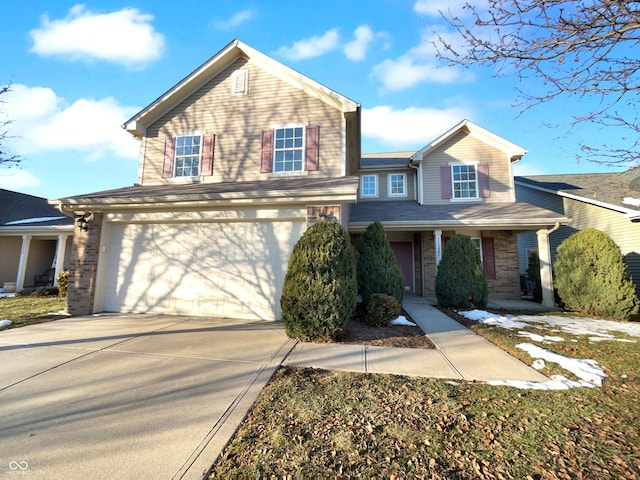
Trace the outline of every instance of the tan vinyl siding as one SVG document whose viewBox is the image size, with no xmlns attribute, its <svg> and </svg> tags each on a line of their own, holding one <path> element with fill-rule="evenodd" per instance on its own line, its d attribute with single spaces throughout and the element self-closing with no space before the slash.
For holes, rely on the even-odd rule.
<svg viewBox="0 0 640 480">
<path fill-rule="evenodd" d="M 489 165 L 490 189 L 490 197 L 474 201 L 488 203 L 513 202 L 513 180 L 511 176 L 510 162 L 505 153 L 463 132 L 460 132 L 446 142 L 423 159 L 423 170 L 424 204 L 444 204 L 449 203 L 450 199 L 442 199 L 440 169 L 441 165 L 448 165 L 452 162 L 465 163 L 484 163 Z"/>
<path fill-rule="evenodd" d="M 363 197 L 360 188 L 359 191 L 359 201 L 391 201 L 396 200 L 400 201 L 413 200 L 417 201 L 416 192 L 416 177 L 414 169 L 409 169 L 405 170 L 381 171 L 369 172 L 371 171 L 362 170 L 359 172 L 359 176 L 370 175 L 376 175 L 378 183 L 378 195 L 375 197 Z M 401 173 L 405 175 L 407 196 L 389 196 L 389 175 L 392 174 Z"/>
<path fill-rule="evenodd" d="M 269 174 L 260 174 L 261 135 L 262 130 L 285 124 L 319 125 L 320 131 L 319 136 L 320 152 L 319 171 L 309 172 L 309 176 L 341 176 L 344 152 L 342 146 L 344 119 L 343 114 L 320 100 L 294 87 L 243 58 L 239 58 L 207 83 L 195 93 L 177 105 L 147 129 L 147 138 L 142 179 L 142 184 L 150 184 L 168 182 L 161 178 L 165 137 L 184 134 L 211 133 L 216 134 L 213 164 L 213 176 L 203 178 L 205 182 L 249 181 L 267 179 Z M 248 93 L 244 95 L 231 95 L 232 74 L 239 69 L 248 70 Z"/>
<path fill-rule="evenodd" d="M 13 237 L 0 237 L 0 287 L 2 287 L 5 282 L 16 282 L 22 244 L 22 237 L 17 236 Z"/>
<path fill-rule="evenodd" d="M 524 185 L 516 184 L 515 186 L 516 200 L 519 202 L 525 202 L 559 213 L 564 214 L 564 209 L 562 199 L 563 198 L 553 193 L 545 192 L 531 188 Z"/>
</svg>

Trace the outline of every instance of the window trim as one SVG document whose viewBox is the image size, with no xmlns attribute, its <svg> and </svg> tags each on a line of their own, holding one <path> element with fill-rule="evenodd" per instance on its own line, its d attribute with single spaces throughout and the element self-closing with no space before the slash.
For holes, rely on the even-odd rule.
<svg viewBox="0 0 640 480">
<path fill-rule="evenodd" d="M 450 201 L 455 202 L 476 201 L 480 201 L 482 198 L 480 190 L 479 175 L 479 169 L 478 167 L 480 162 L 450 162 L 449 164 L 451 175 L 451 196 Z M 455 197 L 456 191 L 455 186 L 456 182 L 454 172 L 454 167 L 465 167 L 474 166 L 475 176 L 475 186 L 476 196 L 472 197 Z"/>
<path fill-rule="evenodd" d="M 272 169 L 271 173 L 275 175 L 299 175 L 307 171 L 306 158 L 306 138 L 308 125 L 296 123 L 298 124 L 288 124 L 276 125 L 272 127 L 273 133 L 272 158 L 273 158 L 272 165 Z M 287 150 L 300 150 L 302 155 L 301 161 L 302 165 L 300 170 L 292 170 L 288 171 L 284 170 L 280 171 L 276 171 L 277 160 L 276 155 L 277 151 L 284 151 L 287 149 L 276 149 L 276 136 L 278 130 L 284 130 L 290 128 L 302 128 L 302 143 L 301 147 Z"/>
<path fill-rule="evenodd" d="M 193 132 L 195 133 L 183 134 L 178 134 L 174 136 L 174 140 L 173 165 L 172 179 L 197 179 L 201 178 L 202 174 L 202 163 L 204 143 L 204 134 L 199 132 Z M 178 152 L 178 139 L 183 137 L 199 137 L 200 141 L 199 145 L 198 162 L 198 175 L 176 175 L 177 168 Z M 187 155 L 183 155 L 184 158 Z"/>
<path fill-rule="evenodd" d="M 407 197 L 408 193 L 407 182 L 407 177 L 406 173 L 388 173 L 387 176 L 387 187 L 389 197 Z M 403 180 L 403 193 L 392 193 L 392 177 L 396 175 L 401 176 Z"/>
<path fill-rule="evenodd" d="M 361 176 L 360 185 L 361 188 L 360 193 L 362 198 L 378 198 L 378 174 L 365 174 Z M 365 194 L 364 187 L 364 181 L 365 177 L 373 178 L 374 182 L 373 188 L 375 192 L 372 194 Z"/>
</svg>

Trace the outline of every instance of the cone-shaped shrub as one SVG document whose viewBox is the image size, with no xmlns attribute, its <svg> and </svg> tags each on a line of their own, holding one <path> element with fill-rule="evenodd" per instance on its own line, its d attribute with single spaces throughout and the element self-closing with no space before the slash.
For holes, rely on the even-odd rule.
<svg viewBox="0 0 640 480">
<path fill-rule="evenodd" d="M 365 231 L 358 239 L 357 246 L 359 255 L 357 265 L 357 273 L 358 287 L 364 303 L 368 304 L 372 293 L 383 293 L 392 296 L 402 305 L 404 289 L 404 279 L 403 274 L 396 260 L 381 223 L 377 221 L 369 225 Z"/>
<path fill-rule="evenodd" d="M 323 220 L 310 227 L 295 245 L 290 258 L 281 298 L 282 318 L 287 336 L 305 341 L 320 340 L 335 340 L 345 327 L 355 307 L 357 290 L 353 252 L 348 235 L 341 225 L 333 221 Z"/>
<path fill-rule="evenodd" d="M 465 308 L 475 307 L 482 308 L 486 306 L 488 295 L 488 287 L 480 261 L 478 252 L 470 237 L 466 235 L 456 234 L 447 241 L 438 270 L 436 277 L 435 288 L 436 296 L 439 304 L 444 307 Z"/>
<path fill-rule="evenodd" d="M 562 301 L 568 310 L 623 319 L 627 319 L 638 313 L 639 303 L 631 279 L 619 248 L 608 235 L 601 231 L 592 228 L 588 228 L 573 235 L 562 242 L 558 247 L 554 267 L 555 285 Z"/>
</svg>

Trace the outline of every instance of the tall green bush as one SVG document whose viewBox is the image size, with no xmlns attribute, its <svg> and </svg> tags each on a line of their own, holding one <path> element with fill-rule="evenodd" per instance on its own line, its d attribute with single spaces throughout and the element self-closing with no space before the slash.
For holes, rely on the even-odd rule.
<svg viewBox="0 0 640 480">
<path fill-rule="evenodd" d="M 357 245 L 358 252 L 357 273 L 358 287 L 365 305 L 369 303 L 371 295 L 375 293 L 383 293 L 392 296 L 402 305 L 404 290 L 404 276 L 396 260 L 382 225 L 378 220 L 369 225 L 363 234 L 358 238 Z"/>
<path fill-rule="evenodd" d="M 437 272 L 435 286 L 436 296 L 439 304 L 444 307 L 465 308 L 475 307 L 485 308 L 488 297 L 488 287 L 477 250 L 469 235 L 456 234 L 447 241 Z"/>
<path fill-rule="evenodd" d="M 620 250 L 613 240 L 605 233 L 596 229 L 588 228 L 573 235 L 562 242 L 558 247 L 554 267 L 555 285 L 562 301 L 568 310 L 621 319 L 627 319 L 638 313 L 639 303 L 635 290 Z"/>
<path fill-rule="evenodd" d="M 321 340 L 328 341 L 336 339 L 346 326 L 355 307 L 357 291 L 353 251 L 346 231 L 336 222 L 329 220 L 323 220 L 310 227 L 295 245 L 290 258 L 280 301 L 283 321 L 287 335 L 304 341 Z"/>
</svg>

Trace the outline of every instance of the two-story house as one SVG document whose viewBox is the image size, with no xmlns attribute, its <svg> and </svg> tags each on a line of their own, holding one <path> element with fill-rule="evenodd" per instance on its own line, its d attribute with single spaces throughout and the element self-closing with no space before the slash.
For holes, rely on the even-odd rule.
<svg viewBox="0 0 640 480">
<path fill-rule="evenodd" d="M 431 297 L 436 265 L 447 237 L 456 232 L 470 233 L 477 241 L 490 282 L 490 295 L 519 297 L 516 231 L 544 228 L 567 219 L 563 216 L 534 206 L 515 203 L 511 165 L 525 150 L 465 121 L 418 152 L 360 157 L 360 105 L 285 66 L 236 39 L 122 126 L 141 141 L 138 182 L 128 187 L 50 201 L 76 220 L 77 230 L 73 238 L 67 302 L 69 313 L 78 315 L 104 311 L 163 313 L 269 319 L 280 318 L 279 300 L 291 250 L 306 228 L 323 216 L 334 218 L 355 235 L 376 219 L 382 221 L 405 272 L 408 290 Z"/>
<path fill-rule="evenodd" d="M 285 66 L 235 39 L 218 53 L 124 124 L 125 129 L 141 140 L 138 182 L 135 186 L 54 200 L 61 210 L 76 218 L 80 230 L 74 237 L 67 301 L 70 314 L 86 314 L 102 311 L 167 313 L 269 319 L 280 318 L 279 300 L 291 250 L 309 224 L 326 214 L 346 222 L 349 204 L 356 202 L 358 178 L 349 176 L 351 165 L 357 165 L 360 157 L 360 105 Z"/>
<path fill-rule="evenodd" d="M 569 221 L 565 216 L 524 202 L 516 202 L 512 165 L 525 154 L 526 150 L 468 121 L 464 120 L 418 151 L 386 154 L 364 155 L 359 169 L 360 185 L 357 204 L 350 211 L 349 230 L 353 235 L 363 231 L 375 219 L 382 223 L 405 277 L 406 290 L 431 298 L 435 297 L 435 275 L 447 239 L 457 233 L 469 235 L 477 246 L 488 283 L 490 298 L 517 299 L 521 297 L 517 238 L 517 234 L 524 231 L 537 231 L 542 251 L 548 251 L 547 228 Z M 550 268 L 545 268 L 544 277 L 547 283 L 547 303 L 553 305 Z"/>
</svg>

